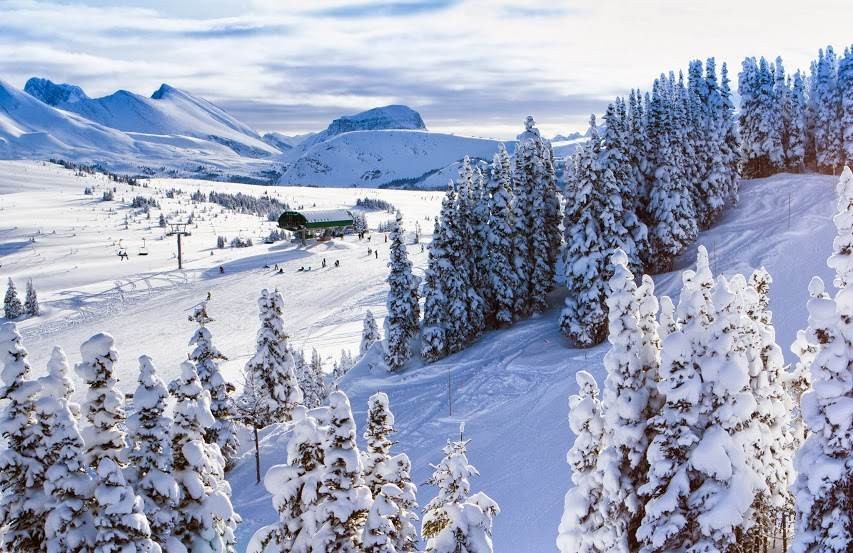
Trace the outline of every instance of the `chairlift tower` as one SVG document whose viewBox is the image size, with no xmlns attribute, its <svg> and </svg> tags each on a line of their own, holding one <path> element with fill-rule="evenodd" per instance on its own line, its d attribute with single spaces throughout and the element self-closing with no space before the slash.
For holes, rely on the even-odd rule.
<svg viewBox="0 0 853 553">
<path fill-rule="evenodd" d="M 190 236 L 191 234 L 187 229 L 188 223 L 184 222 L 182 223 L 169 223 L 170 231 L 165 235 L 170 236 L 177 236 L 178 262 L 178 270 L 182 269 L 182 243 L 181 236 Z"/>
</svg>

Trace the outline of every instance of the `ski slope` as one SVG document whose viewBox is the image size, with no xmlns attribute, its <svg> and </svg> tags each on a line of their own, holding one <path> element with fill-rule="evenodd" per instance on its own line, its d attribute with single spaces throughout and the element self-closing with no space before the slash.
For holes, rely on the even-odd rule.
<svg viewBox="0 0 853 553">
<path fill-rule="evenodd" d="M 382 234 L 374 231 L 370 244 L 352 237 L 302 248 L 285 242 L 242 249 L 214 249 L 216 235 L 259 238 L 274 226 L 256 217 L 225 212 L 209 203 L 197 207 L 192 235 L 185 240 L 185 270 L 176 271 L 175 244 L 157 225 L 158 210 L 152 209 L 151 219 L 131 215 L 124 230 L 125 216 L 133 212 L 120 201 L 102 202 L 99 195 L 108 183 L 100 176 L 75 177 L 72 172 L 41 162 L 1 161 L 0 166 L 0 283 L 11 275 L 22 290 L 27 277 L 35 281 L 45 314 L 19 323 L 35 370 L 42 371 L 54 343 L 64 347 L 72 363 L 80 361 L 79 344 L 101 329 L 115 335 L 121 389 L 129 392 L 135 387 L 137 356 L 151 355 L 165 380 L 176 377 L 194 327 L 187 321 L 188 309 L 211 292 L 211 329 L 216 344 L 229 359 L 224 366 L 225 377 L 235 380 L 252 351 L 257 323 L 256 299 L 262 286 L 283 291 L 291 340 L 297 347 L 316 348 L 329 360 L 343 348 L 357 351 L 364 311 L 371 308 L 379 320 L 384 316 L 387 247 Z M 601 361 L 607 345 L 583 351 L 569 348 L 557 325 L 563 295 L 559 290 L 551 296 L 552 310 L 505 330 L 488 333 L 469 349 L 429 366 L 415 360 L 402 374 L 373 373 L 367 362 L 357 365 L 339 385 L 350 395 L 361 434 L 368 396 L 378 390 L 388 392 L 397 420 L 396 450 L 410 454 L 415 484 L 425 482 L 445 440 L 458 435 L 459 422 L 464 421 L 470 460 L 481 472 L 472 483 L 473 491 L 483 490 L 499 502 L 502 511 L 495 521 L 496 553 L 536 553 L 552 551 L 570 474 L 564 457 L 573 440 L 566 421 L 568 395 L 576 391 L 574 372 L 584 368 L 603 380 Z M 763 265 L 772 273 L 771 303 L 779 342 L 786 353 L 797 329 L 806 324 L 807 283 L 814 273 L 832 281 L 825 260 L 832 248 L 835 178 L 815 175 L 779 175 L 742 183 L 739 205 L 728 211 L 719 225 L 699 237 L 711 254 L 712 268 L 718 272 L 744 272 Z M 418 220 L 426 242 L 442 195 L 437 192 L 319 188 L 266 188 L 201 181 L 153 179 L 147 188 L 118 186 L 116 200 L 140 195 L 156 197 L 168 216 L 181 217 L 190 209 L 188 193 L 199 188 L 273 195 L 294 205 L 347 208 L 366 195 L 387 199 L 403 211 L 410 233 Z M 231 475 L 234 505 L 244 519 L 238 532 L 241 552 L 256 528 L 276 518 L 269 496 L 254 481 L 254 462 L 250 453 Z M 262 462 L 264 469 L 285 459 L 286 428 L 273 426 L 264 432 Z M 656 276 L 657 294 L 678 295 L 680 276 L 674 273 Z M 422 274 L 427 254 L 409 246 L 416 274 Z M 695 258 L 695 245 L 678 260 L 678 268 L 689 267 Z M 341 260 L 341 268 L 320 269 L 322 257 Z M 120 239 L 131 259 L 120 263 L 115 252 Z M 435 492 L 421 485 L 418 499 L 423 506 Z M 372 227 L 391 215 L 376 211 L 368 216 Z M 188 192 L 171 200 L 161 196 L 172 187 Z M 367 256 L 367 246 L 379 249 L 379 260 Z M 150 255 L 137 256 L 143 237 Z M 95 197 L 83 195 L 83 187 L 95 185 Z M 280 276 L 263 265 L 284 267 Z M 311 273 L 298 272 L 299 267 L 311 265 Z"/>
</svg>

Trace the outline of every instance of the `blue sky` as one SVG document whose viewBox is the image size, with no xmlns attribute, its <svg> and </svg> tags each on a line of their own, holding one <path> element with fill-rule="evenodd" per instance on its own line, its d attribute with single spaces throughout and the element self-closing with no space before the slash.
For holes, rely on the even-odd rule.
<svg viewBox="0 0 853 553">
<path fill-rule="evenodd" d="M 600 113 L 609 100 L 635 86 L 646 87 L 660 71 L 685 67 L 691 58 L 713 56 L 730 63 L 734 78 L 745 55 L 783 56 L 787 67 L 806 67 L 821 46 L 832 44 L 840 50 L 852 39 L 853 8 L 848 0 L 822 0 L 816 3 L 765 0 L 694 2 L 688 0 L 634 1 L 381 0 L 207 0 L 203 1 L 7 0 L 0 2 L 0 78 L 20 88 L 31 75 L 81 85 L 90 96 L 101 96 L 121 88 L 148 95 L 164 82 L 209 98 L 258 129 L 297 133 L 321 129 L 334 117 L 389 103 L 404 103 L 420 111 L 431 129 L 502 138 L 516 135 L 526 114 L 533 114 L 546 134 L 583 130 L 590 112 Z"/>
</svg>

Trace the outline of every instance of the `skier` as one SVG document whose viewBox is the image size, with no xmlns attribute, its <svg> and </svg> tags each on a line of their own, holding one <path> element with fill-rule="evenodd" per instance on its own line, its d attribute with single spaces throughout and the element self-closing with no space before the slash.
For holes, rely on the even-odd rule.
<svg viewBox="0 0 853 553">
<path fill-rule="evenodd" d="M 336 268 L 340 266 L 340 262 L 339 260 L 335 260 L 335 266 Z"/>
<path fill-rule="evenodd" d="M 378 259 L 378 249 L 374 251 L 375 255 L 375 258 Z"/>
<path fill-rule="evenodd" d="M 324 257 L 322 260 L 322 268 L 325 268 L 326 266 L 326 260 Z"/>
<path fill-rule="evenodd" d="M 220 265 L 219 268 L 219 270 L 220 274 L 224 274 L 224 267 Z"/>
</svg>

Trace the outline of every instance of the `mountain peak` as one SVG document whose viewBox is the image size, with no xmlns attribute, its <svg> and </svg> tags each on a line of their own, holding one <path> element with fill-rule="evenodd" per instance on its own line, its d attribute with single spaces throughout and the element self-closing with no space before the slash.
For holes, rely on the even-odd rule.
<svg viewBox="0 0 853 553">
<path fill-rule="evenodd" d="M 173 93 L 177 92 L 179 90 L 165 83 L 162 83 L 158 89 L 152 94 L 151 99 L 161 99 Z"/>
<path fill-rule="evenodd" d="M 57 84 L 46 78 L 32 77 L 25 84 L 24 91 L 33 97 L 51 106 L 57 106 L 61 104 L 72 103 L 89 98 L 79 86 L 68 84 Z"/>
<path fill-rule="evenodd" d="M 327 129 L 332 135 L 357 130 L 374 130 L 393 129 L 426 130 L 424 122 L 419 113 L 407 106 L 394 104 L 370 109 L 353 115 L 343 116 L 333 121 Z"/>
</svg>

